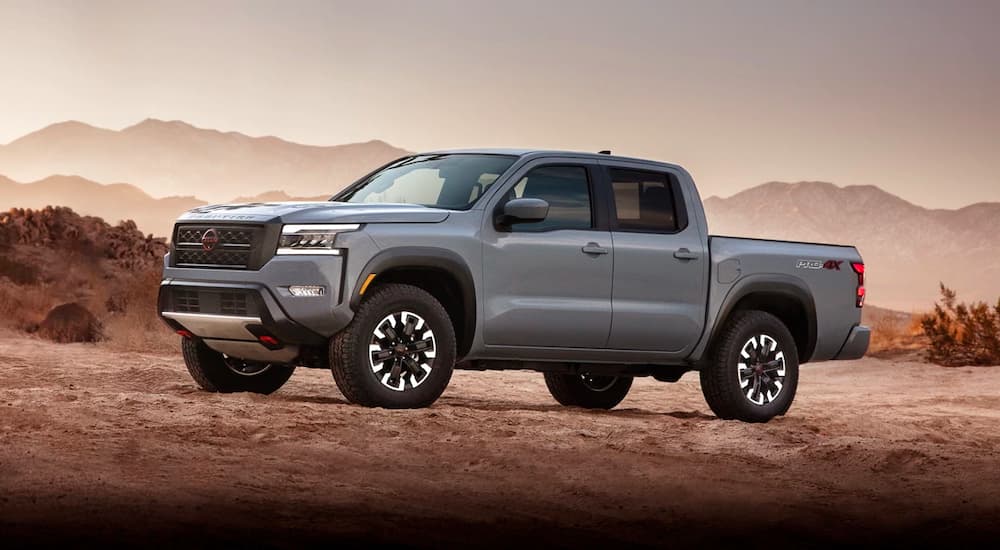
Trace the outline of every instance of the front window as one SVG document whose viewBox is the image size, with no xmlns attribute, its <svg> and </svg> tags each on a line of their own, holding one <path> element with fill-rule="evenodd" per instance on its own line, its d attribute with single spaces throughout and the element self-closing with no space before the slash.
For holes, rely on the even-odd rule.
<svg viewBox="0 0 1000 550">
<path fill-rule="evenodd" d="M 544 221 L 533 223 L 517 224 L 513 226 L 512 231 L 535 232 L 565 229 L 584 230 L 593 228 L 592 209 L 587 169 L 582 166 L 544 166 L 530 170 L 511 190 L 510 198 L 536 198 L 544 200 L 549 204 L 548 215 Z"/>
<path fill-rule="evenodd" d="M 355 188 L 334 198 L 335 201 L 354 203 L 397 203 L 421 205 L 436 208 L 464 210 L 470 208 L 518 157 L 507 155 L 457 154 L 441 154 L 437 155 L 420 155 L 403 159 L 374 174 Z"/>
</svg>

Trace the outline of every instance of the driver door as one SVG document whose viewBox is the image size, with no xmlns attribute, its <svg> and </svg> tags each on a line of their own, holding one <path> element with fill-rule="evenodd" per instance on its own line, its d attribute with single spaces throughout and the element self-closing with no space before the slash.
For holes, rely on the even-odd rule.
<svg viewBox="0 0 1000 550">
<path fill-rule="evenodd" d="M 612 314 L 611 308 L 613 249 L 605 215 L 601 215 L 595 195 L 597 166 L 573 158 L 564 162 L 547 159 L 525 165 L 487 208 L 487 219 L 483 227 L 485 304 L 484 321 L 484 339 L 488 346 L 542 347 L 551 348 L 604 348 L 611 328 Z M 549 203 L 549 213 L 544 221 L 529 223 L 516 223 L 507 228 L 496 227 L 493 212 L 502 211 L 503 204 L 513 198 L 540 198 Z"/>
</svg>

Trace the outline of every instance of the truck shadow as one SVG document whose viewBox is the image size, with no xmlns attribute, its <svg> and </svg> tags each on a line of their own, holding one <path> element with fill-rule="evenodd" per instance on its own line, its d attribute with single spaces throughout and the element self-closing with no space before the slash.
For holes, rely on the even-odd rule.
<svg viewBox="0 0 1000 550">
<path fill-rule="evenodd" d="M 686 420 L 705 420 L 716 421 L 717 417 L 697 411 L 674 411 L 664 412 L 633 408 L 625 408 L 608 410 L 588 409 L 577 407 L 568 407 L 556 404 L 535 404 L 504 401 L 496 401 L 465 397 L 442 397 L 437 403 L 452 407 L 497 412 L 513 412 L 522 411 L 545 412 L 571 412 L 579 414 L 632 418 L 656 418 L 666 416 Z"/>
<path fill-rule="evenodd" d="M 683 420 L 716 421 L 717 417 L 698 411 L 671 411 L 665 412 L 634 408 L 622 408 L 609 410 L 589 409 L 577 407 L 568 407 L 556 404 L 540 404 L 482 399 L 472 397 L 444 396 L 427 410 L 431 411 L 441 406 L 462 409 L 492 412 L 525 412 L 568 413 L 625 418 L 644 418 L 648 419 L 670 417 Z M 311 403 L 325 405 L 340 405 L 361 408 L 340 397 L 313 395 L 279 394 L 274 395 L 270 398 L 290 403 Z"/>
<path fill-rule="evenodd" d="M 275 394 L 273 398 L 292 403 L 309 403 L 329 405 L 345 405 L 352 406 L 354 405 L 342 398 L 326 396 L 308 395 Z"/>
</svg>

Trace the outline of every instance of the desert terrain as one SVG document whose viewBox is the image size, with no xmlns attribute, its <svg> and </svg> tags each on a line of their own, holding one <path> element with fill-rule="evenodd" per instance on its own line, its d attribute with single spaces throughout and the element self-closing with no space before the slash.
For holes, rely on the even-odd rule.
<svg viewBox="0 0 1000 550">
<path fill-rule="evenodd" d="M 556 406 L 538 374 L 523 372 L 457 372 L 443 398 L 430 409 L 407 411 L 365 409 L 345 403 L 327 371 L 302 369 L 274 396 L 209 394 L 196 388 L 177 353 L 123 353 L 99 344 L 56 344 L 14 332 L 0 332 L 0 537 L 18 543 L 251 544 L 277 547 L 331 540 L 449 546 L 514 544 L 573 546 L 612 543 L 662 545 L 729 542 L 752 546 L 912 540 L 921 543 L 994 540 L 1000 533 L 1000 368 L 944 368 L 919 362 L 915 356 L 804 366 L 797 401 L 788 415 L 761 426 L 721 421 L 710 416 L 693 373 L 672 385 L 641 378 L 616 411 L 595 412 Z"/>
</svg>

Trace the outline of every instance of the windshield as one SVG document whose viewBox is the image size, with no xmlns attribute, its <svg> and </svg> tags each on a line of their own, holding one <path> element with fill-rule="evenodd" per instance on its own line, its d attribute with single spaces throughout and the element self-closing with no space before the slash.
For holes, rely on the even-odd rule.
<svg viewBox="0 0 1000 550">
<path fill-rule="evenodd" d="M 403 159 L 374 174 L 354 189 L 332 199 L 339 202 L 360 203 L 399 203 L 420 205 L 437 208 L 462 210 L 470 208 L 518 157 L 505 155 L 462 154 L 440 154 L 436 155 L 420 155 Z"/>
</svg>

